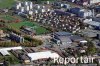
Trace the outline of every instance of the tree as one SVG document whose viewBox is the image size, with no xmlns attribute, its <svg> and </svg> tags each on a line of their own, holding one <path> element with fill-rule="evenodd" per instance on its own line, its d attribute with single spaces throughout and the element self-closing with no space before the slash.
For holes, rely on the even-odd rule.
<svg viewBox="0 0 100 66">
<path fill-rule="evenodd" d="M 90 42 L 86 45 L 88 46 L 86 54 L 90 55 L 89 54 L 91 55 L 95 53 L 96 52 L 96 48 L 92 42 Z"/>
</svg>

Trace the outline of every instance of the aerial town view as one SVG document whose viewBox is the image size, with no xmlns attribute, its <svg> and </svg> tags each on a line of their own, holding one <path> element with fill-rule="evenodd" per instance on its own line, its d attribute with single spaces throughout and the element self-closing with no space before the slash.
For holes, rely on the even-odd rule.
<svg viewBox="0 0 100 66">
<path fill-rule="evenodd" d="M 100 0 L 0 0 L 0 66 L 100 66 Z"/>
</svg>

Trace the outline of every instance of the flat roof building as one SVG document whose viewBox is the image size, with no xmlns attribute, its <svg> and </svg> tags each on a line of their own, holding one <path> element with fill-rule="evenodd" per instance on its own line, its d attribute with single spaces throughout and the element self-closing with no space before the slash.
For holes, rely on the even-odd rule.
<svg viewBox="0 0 100 66">
<path fill-rule="evenodd" d="M 85 43 L 87 43 L 87 41 L 83 38 L 77 35 L 74 35 L 69 38 L 74 42 Z"/>
<path fill-rule="evenodd" d="M 10 55 L 10 53 L 8 51 L 4 50 L 0 50 L 0 52 L 3 56 Z"/>
<path fill-rule="evenodd" d="M 28 55 L 31 59 L 31 61 L 39 60 L 42 59 L 46 59 L 51 58 L 52 59 L 60 57 L 57 53 L 49 51 L 44 51 L 42 52 L 38 52 L 32 53 L 28 53 Z"/>
<path fill-rule="evenodd" d="M 70 37 L 72 34 L 68 32 L 55 32 L 52 38 L 52 41 L 58 44 L 60 47 L 67 48 L 71 46 L 72 40 L 71 41 Z"/>
<path fill-rule="evenodd" d="M 4 48 L 0 49 L 0 53 L 4 56 L 6 55 L 10 55 L 11 54 L 7 51 L 13 50 L 22 49 L 22 47 L 18 46 L 20 47 L 12 47 Z"/>
<path fill-rule="evenodd" d="M 60 36 L 70 36 L 72 34 L 68 32 L 56 32 L 53 34 Z"/>
</svg>

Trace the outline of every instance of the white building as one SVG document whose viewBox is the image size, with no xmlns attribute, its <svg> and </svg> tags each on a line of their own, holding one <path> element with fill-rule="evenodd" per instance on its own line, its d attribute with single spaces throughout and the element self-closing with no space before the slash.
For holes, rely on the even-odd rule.
<svg viewBox="0 0 100 66">
<path fill-rule="evenodd" d="M 99 3 L 100 1 L 100 0 L 90 0 L 90 5 L 97 3 Z"/>
<path fill-rule="evenodd" d="M 79 17 L 84 17 L 85 18 L 89 16 L 92 16 L 93 14 L 91 10 L 81 9 L 79 13 L 78 14 Z"/>
<path fill-rule="evenodd" d="M 10 55 L 10 53 L 8 51 L 4 50 L 0 50 L 0 52 L 3 56 Z"/>
<path fill-rule="evenodd" d="M 22 47 L 20 46 L 18 47 L 12 47 L 4 48 L 0 49 L 0 53 L 4 56 L 6 55 L 10 55 L 11 54 L 7 51 L 14 50 L 22 49 Z"/>
<path fill-rule="evenodd" d="M 28 53 L 28 55 L 31 59 L 31 61 L 42 59 L 46 59 L 51 58 L 52 59 L 60 57 L 57 53 L 49 51 L 44 51 L 42 52 L 30 53 Z"/>
</svg>

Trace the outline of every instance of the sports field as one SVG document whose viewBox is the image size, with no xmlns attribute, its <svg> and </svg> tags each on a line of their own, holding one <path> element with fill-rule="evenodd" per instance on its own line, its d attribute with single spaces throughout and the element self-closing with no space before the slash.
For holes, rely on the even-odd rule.
<svg viewBox="0 0 100 66">
<path fill-rule="evenodd" d="M 41 27 L 37 24 L 34 22 L 24 21 L 26 22 L 13 23 L 9 23 L 8 26 L 14 29 L 15 29 L 19 30 L 21 26 L 26 26 L 33 27 L 36 31 L 37 34 L 42 34 L 46 32 L 48 32 L 48 30 L 44 29 L 46 28 Z"/>
</svg>

